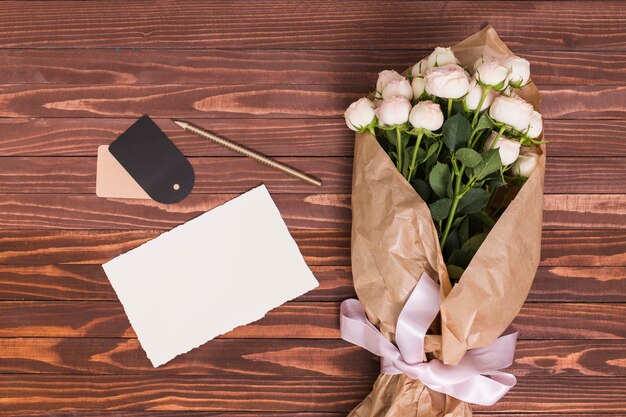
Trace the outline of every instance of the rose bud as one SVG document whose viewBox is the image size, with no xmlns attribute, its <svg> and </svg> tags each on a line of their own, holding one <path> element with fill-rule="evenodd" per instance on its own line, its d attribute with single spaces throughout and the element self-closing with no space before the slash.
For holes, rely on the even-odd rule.
<svg viewBox="0 0 626 417">
<path fill-rule="evenodd" d="M 521 145 L 520 142 L 510 139 L 504 136 L 500 136 L 500 137 L 495 145 L 493 145 L 493 149 L 498 149 L 501 161 L 503 165 L 507 165 L 511 164 L 516 161 L 519 155 Z M 492 145 L 497 137 L 497 132 L 493 131 L 487 139 L 484 145 L 484 150 L 492 149 Z"/>
<path fill-rule="evenodd" d="M 390 98 L 394 96 L 400 96 L 404 97 L 410 101 L 413 97 L 413 92 L 411 84 L 407 79 L 403 77 L 404 78 L 395 78 L 389 81 L 385 86 L 382 91 L 382 98 L 385 99 Z"/>
<path fill-rule="evenodd" d="M 411 83 L 413 94 L 414 99 L 418 99 L 421 97 L 425 90 L 425 82 L 424 78 L 420 77 L 414 77 Z"/>
<path fill-rule="evenodd" d="M 518 97 L 509 97 L 501 95 L 495 98 L 489 110 L 490 117 L 498 122 L 508 125 L 518 131 L 523 132 L 529 127 L 531 116 L 533 109 L 532 105 Z"/>
<path fill-rule="evenodd" d="M 466 108 L 469 110 L 475 110 L 478 106 L 484 92 L 483 87 L 477 83 L 476 79 L 472 79 L 470 83 L 469 90 L 468 94 L 464 98 Z M 498 92 L 496 90 L 490 89 L 487 94 L 479 111 L 482 111 L 488 108 L 493 103 L 494 99 L 498 96 Z"/>
<path fill-rule="evenodd" d="M 509 69 L 508 83 L 512 86 L 516 88 L 520 88 L 527 84 L 530 78 L 530 63 L 526 59 L 519 57 L 515 56 L 513 57 L 509 57 L 504 60 L 503 65 Z"/>
<path fill-rule="evenodd" d="M 375 116 L 374 110 L 375 106 L 368 98 L 361 98 L 351 104 L 345 112 L 344 115 L 347 126 L 354 131 L 358 131 L 366 127 L 371 124 Z"/>
<path fill-rule="evenodd" d="M 458 64 L 459 62 L 451 49 L 452 48 L 436 47 L 434 51 L 428 56 L 427 61 L 428 68 L 430 68 L 447 65 L 448 64 Z"/>
<path fill-rule="evenodd" d="M 538 164 L 539 155 L 537 153 L 530 151 L 524 149 L 521 154 L 511 167 L 511 173 L 516 176 L 520 176 L 525 178 L 529 178 L 536 168 Z"/>
<path fill-rule="evenodd" d="M 423 77 L 423 76 L 428 68 L 427 58 L 424 58 L 412 67 L 411 71 L 411 75 L 414 77 Z"/>
<path fill-rule="evenodd" d="M 415 128 L 420 129 L 424 129 L 432 132 L 438 130 L 443 125 L 444 119 L 443 113 L 439 105 L 429 100 L 425 100 L 417 103 L 410 112 L 409 119 L 410 124 Z"/>
<path fill-rule="evenodd" d="M 469 91 L 469 77 L 461 66 L 454 64 L 449 64 L 442 66 L 433 68 L 428 70 L 425 76 L 426 89 L 429 93 L 441 98 L 452 99 L 457 99 L 464 96 Z"/>
<path fill-rule="evenodd" d="M 404 77 L 394 70 L 385 70 L 380 72 L 378 78 L 376 86 L 376 91 L 381 94 L 384 88 L 391 80 L 396 79 L 404 79 Z"/>
<path fill-rule="evenodd" d="M 498 61 L 492 60 L 491 61 L 487 61 L 479 65 L 476 69 L 475 78 L 481 83 L 492 87 L 498 90 L 502 90 L 505 86 L 505 82 L 509 73 L 509 69 L 502 65 Z"/>
<path fill-rule="evenodd" d="M 537 111 L 533 110 L 531 114 L 530 122 L 528 131 L 527 136 L 533 139 L 535 139 L 539 137 L 543 130 L 543 123 L 541 114 Z"/>
<path fill-rule="evenodd" d="M 410 101 L 403 97 L 396 96 L 386 99 L 384 99 L 381 105 L 377 110 L 377 115 L 380 122 L 386 126 L 390 126 L 403 124 L 407 122 L 412 107 Z"/>
</svg>

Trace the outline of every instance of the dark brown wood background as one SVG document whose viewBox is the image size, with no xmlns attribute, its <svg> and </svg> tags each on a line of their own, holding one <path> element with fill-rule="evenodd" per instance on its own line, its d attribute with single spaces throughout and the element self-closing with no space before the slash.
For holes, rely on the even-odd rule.
<svg viewBox="0 0 626 417">
<path fill-rule="evenodd" d="M 477 414 L 536 417 L 626 415 L 626 6 L 624 2 L 317 1 L 297 2 L 251 0 L 226 2 L 0 2 L 0 416 L 172 417 L 221 415 L 338 417 L 344 415 L 368 393 L 378 371 L 375 357 L 338 339 L 338 302 L 353 295 L 349 260 L 350 184 L 353 137 L 340 116 L 350 102 L 369 91 L 381 69 L 403 70 L 435 46 L 454 44 L 490 22 L 514 51 L 531 61 L 534 81 L 541 88 L 549 147 L 542 260 L 531 295 L 515 322 L 521 334 L 513 370 L 520 383 L 494 408 L 477 407 Z M 301 249 L 321 284 L 320 288 L 271 312 L 265 319 L 232 332 L 157 369 L 151 368 L 100 266 L 105 261 L 263 182 L 267 184 Z M 143 113 L 149 113 L 193 162 L 198 180 L 193 194 L 180 204 L 166 206 L 147 201 L 105 200 L 94 196 L 97 146 L 109 143 Z M 324 179 L 323 189 L 311 187 L 180 131 L 168 117 L 186 118 Z"/>
</svg>

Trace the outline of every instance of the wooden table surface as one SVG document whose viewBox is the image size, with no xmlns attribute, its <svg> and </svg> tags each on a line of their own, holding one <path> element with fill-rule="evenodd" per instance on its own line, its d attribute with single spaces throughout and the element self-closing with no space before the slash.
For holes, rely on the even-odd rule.
<svg viewBox="0 0 626 417">
<path fill-rule="evenodd" d="M 549 147 L 541 264 L 531 294 L 515 323 L 521 334 L 513 369 L 519 384 L 494 408 L 476 407 L 477 414 L 496 413 L 503 416 L 626 416 L 626 3 L 618 2 L 317 1 L 295 2 L 252 0 L 227 2 L 0 2 L 0 416 L 168 417 L 230 415 L 337 417 L 344 415 L 368 393 L 379 368 L 373 356 L 338 339 L 338 305 L 353 294 L 349 254 L 351 160 L 354 137 L 341 118 L 345 106 L 371 89 L 378 71 L 387 68 L 402 70 L 436 46 L 454 44 L 490 22 L 515 52 L 531 61 L 534 80 L 541 90 Z M 151 367 L 100 265 L 104 262 L 263 182 L 267 184 L 307 261 L 320 281 L 320 288 L 271 312 L 263 320 L 236 330 L 157 369 Z M 197 178 L 193 194 L 179 204 L 168 206 L 146 201 L 99 199 L 95 195 L 96 147 L 109 143 L 143 113 L 151 115 L 193 163 Z M 188 119 L 324 179 L 323 189 L 307 185 L 185 133 L 167 120 L 171 117 Z"/>
</svg>

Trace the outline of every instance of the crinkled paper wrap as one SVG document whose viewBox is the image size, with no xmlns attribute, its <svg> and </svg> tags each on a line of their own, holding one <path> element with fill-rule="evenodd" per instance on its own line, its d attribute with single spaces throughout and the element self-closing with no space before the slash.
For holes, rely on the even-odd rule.
<svg viewBox="0 0 626 417">
<path fill-rule="evenodd" d="M 497 222 L 467 268 L 459 283 L 452 289 L 441 253 L 436 229 L 431 218 L 429 208 L 398 171 L 389 157 L 372 135 L 365 133 L 356 135 L 354 158 L 352 197 L 352 268 L 355 289 L 370 321 L 381 329 L 381 333 L 393 341 L 398 315 L 423 271 L 440 283 L 441 313 L 426 339 L 426 351 L 448 364 L 457 364 L 467 350 L 489 345 L 507 328 L 522 307 L 532 284 L 540 258 L 545 150 L 536 169 Z M 351 412 L 350 417 L 421 417 L 442 416 L 463 417 L 472 416 L 470 404 L 431 390 L 419 382 L 402 375 L 379 375 L 371 394 Z M 470 67 L 482 55 L 513 55 L 491 27 L 487 27 L 452 48 L 463 66 Z M 531 82 L 519 94 L 539 109 L 540 95 Z"/>
</svg>

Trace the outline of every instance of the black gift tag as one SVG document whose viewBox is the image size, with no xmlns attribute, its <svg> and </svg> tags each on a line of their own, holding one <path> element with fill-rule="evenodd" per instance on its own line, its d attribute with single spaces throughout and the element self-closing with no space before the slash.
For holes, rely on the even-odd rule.
<svg viewBox="0 0 626 417">
<path fill-rule="evenodd" d="M 189 162 L 174 144 L 148 116 L 143 116 L 115 140 L 109 147 L 109 151 L 151 198 L 159 202 L 169 204 L 178 202 L 185 198 L 192 190 L 195 179 L 193 168 Z"/>
</svg>

